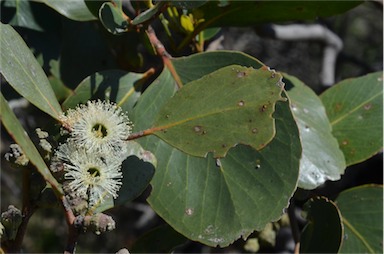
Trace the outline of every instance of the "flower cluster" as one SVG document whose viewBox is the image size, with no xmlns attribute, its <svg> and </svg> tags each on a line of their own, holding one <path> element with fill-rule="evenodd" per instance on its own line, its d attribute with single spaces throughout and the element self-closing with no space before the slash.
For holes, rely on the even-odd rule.
<svg viewBox="0 0 384 254">
<path fill-rule="evenodd" d="M 121 165 L 126 156 L 127 145 L 126 141 L 131 132 L 131 123 L 126 115 L 122 112 L 121 108 L 113 103 L 97 100 L 99 101 L 88 101 L 87 104 L 78 106 L 74 109 L 70 109 L 60 117 L 61 122 L 64 128 L 69 132 L 69 136 L 66 141 L 57 148 L 51 166 L 52 171 L 61 167 L 64 171 L 65 188 L 66 192 L 72 192 L 71 195 L 88 201 L 89 207 L 102 203 L 105 198 L 110 196 L 117 198 L 117 193 L 121 186 L 121 177 L 122 179 Z"/>
</svg>

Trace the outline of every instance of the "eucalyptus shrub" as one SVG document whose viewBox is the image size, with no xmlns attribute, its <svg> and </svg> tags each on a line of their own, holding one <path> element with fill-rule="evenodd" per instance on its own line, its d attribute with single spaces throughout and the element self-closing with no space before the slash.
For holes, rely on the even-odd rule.
<svg viewBox="0 0 384 254">
<path fill-rule="evenodd" d="M 171 250 L 189 239 L 213 247 L 227 247 L 239 238 L 248 239 L 244 249 L 256 252 L 268 234 L 275 234 L 281 225 L 291 225 L 296 243 L 296 252 L 382 252 L 382 185 L 364 185 L 347 189 L 334 198 L 317 195 L 313 191 L 326 182 L 340 180 L 347 166 L 365 161 L 382 150 L 382 116 L 383 72 L 377 72 L 340 81 L 319 96 L 298 78 L 272 69 L 257 59 L 238 51 L 204 51 L 205 43 L 226 26 L 251 26 L 272 22 L 307 20 L 340 14 L 359 5 L 360 1 L 327 2 L 223 1 L 131 1 L 126 5 L 121 1 L 56 1 L 46 0 L 39 3 L 20 1 L 15 7 L 17 12 L 8 24 L 1 24 L 1 72 L 7 83 L 24 98 L 43 112 L 48 125 L 39 127 L 35 133 L 27 133 L 1 94 L 1 122 L 15 142 L 6 155 L 7 160 L 17 165 L 22 178 L 22 207 L 9 206 L 1 215 L 1 242 L 3 252 L 20 251 L 29 219 L 36 210 L 57 204 L 62 208 L 68 227 L 68 238 L 65 252 L 74 253 L 79 235 L 89 231 L 98 234 L 106 234 L 120 224 L 108 214 L 108 209 L 115 208 L 132 201 L 150 186 L 149 205 L 170 226 L 157 231 L 158 240 L 167 245 L 156 251 Z M 62 77 L 64 61 L 71 53 L 63 50 L 61 57 L 48 64 L 35 56 L 14 27 L 19 26 L 39 31 L 44 30 L 32 15 L 34 7 L 48 6 L 57 12 L 52 20 L 75 20 L 70 23 L 96 27 L 108 50 L 104 62 L 114 58 L 118 64 L 113 68 L 97 67 L 99 71 L 91 74 L 80 82 Z M 304 202 L 304 217 L 308 224 L 299 232 L 294 211 L 297 201 Z M 76 66 L 70 70 L 76 78 L 86 73 L 88 60 L 79 53 Z M 88 42 L 91 48 L 94 42 L 91 36 Z M 312 194 L 303 197 L 303 189 Z M 6 1 L 5 6 L 12 6 L 13 1 Z M 166 241 L 159 232 L 169 237 Z"/>
</svg>

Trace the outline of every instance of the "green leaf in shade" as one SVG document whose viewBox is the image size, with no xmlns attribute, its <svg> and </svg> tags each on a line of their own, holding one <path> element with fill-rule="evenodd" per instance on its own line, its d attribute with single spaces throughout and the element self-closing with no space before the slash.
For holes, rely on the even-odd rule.
<svg viewBox="0 0 384 254">
<path fill-rule="evenodd" d="M 195 54 L 187 57 L 173 58 L 171 60 L 179 76 L 184 84 L 189 82 L 200 78 L 210 73 L 226 66 L 236 64 L 254 68 L 257 69 L 265 65 L 258 60 L 246 54 L 241 52 L 231 51 L 213 51 L 211 52 L 207 52 Z"/>
<path fill-rule="evenodd" d="M 127 32 L 129 23 L 128 22 L 127 17 L 124 13 L 121 7 L 111 2 L 106 2 L 104 3 L 103 3 L 99 11 L 99 16 L 100 20 L 105 28 L 111 33 L 114 34 L 118 34 L 122 33 Z"/>
<path fill-rule="evenodd" d="M 197 1 L 198 0 L 194 1 L 187 0 L 185 1 L 176 0 L 173 0 L 169 1 L 170 5 L 174 6 L 178 8 L 187 9 L 193 9 L 201 6 L 205 4 L 209 0 Z"/>
<path fill-rule="evenodd" d="M 221 28 L 209 28 L 202 31 L 202 32 L 204 40 L 209 40 L 211 39 L 221 31 Z"/>
<path fill-rule="evenodd" d="M 130 253 L 170 253 L 173 249 L 179 245 L 183 244 L 189 240 L 177 232 L 171 227 L 168 225 L 162 225 L 146 233 L 138 239 L 130 250 Z"/>
<path fill-rule="evenodd" d="M 348 10 L 355 7 L 364 1 L 278 1 L 230 1 L 226 4 L 221 4 L 217 1 L 209 1 L 209 2 L 194 10 L 192 12 L 197 19 L 204 19 L 197 29 L 198 30 L 210 27 L 235 26 L 251 26 L 262 23 L 275 22 L 298 20 L 313 20 L 319 17 L 323 17 L 330 16 L 346 12 Z"/>
<path fill-rule="evenodd" d="M 376 72 L 365 76 L 349 79 L 342 81 L 325 91 L 320 97 L 325 107 L 333 132 L 345 157 L 347 165 L 355 164 L 365 160 L 382 150 L 383 140 L 383 72 Z"/>
<path fill-rule="evenodd" d="M 341 215 L 335 203 L 323 197 L 317 197 L 311 199 L 304 205 L 304 209 L 307 213 L 307 217 L 308 223 L 302 231 L 300 245 L 300 253 L 337 253 L 342 242 L 343 230 L 343 226 L 341 222 Z"/>
<path fill-rule="evenodd" d="M 101 99 L 113 101 L 115 102 L 123 108 L 123 110 L 128 111 L 128 116 L 141 93 L 141 88 L 143 80 L 143 74 L 122 71 L 120 70 L 107 70 L 99 72 L 93 74 L 83 80 L 74 91 L 73 95 L 67 98 L 62 105 L 64 109 L 72 108 L 81 102 L 83 105 L 86 101 L 94 99 Z"/>
<path fill-rule="evenodd" d="M 340 149 L 337 141 L 332 134 L 332 130 L 323 105 L 319 97 L 308 87 L 298 79 L 290 75 L 284 74 L 284 81 L 287 92 L 291 102 L 291 109 L 299 129 L 303 152 L 300 164 L 300 168 L 299 187 L 305 189 L 315 189 L 327 180 L 337 181 L 346 168 L 344 156 Z"/>
<path fill-rule="evenodd" d="M 2 2 L 4 3 L 3 9 L 5 7 L 15 8 L 15 13 L 11 20 L 7 23 L 13 26 L 25 27 L 31 29 L 38 31 L 43 32 L 44 30 L 35 19 L 33 12 L 31 8 L 31 1 L 19 0 L 14 1 L 16 0 L 8 1 L 10 0 Z"/>
<path fill-rule="evenodd" d="M 67 0 L 63 1 L 57 0 L 39 0 L 36 2 L 41 2 L 45 4 L 58 12 L 62 15 L 70 19 L 77 21 L 86 21 L 97 20 L 97 17 L 93 14 L 84 0 Z"/>
<path fill-rule="evenodd" d="M 152 7 L 141 13 L 132 20 L 131 24 L 133 25 L 137 25 L 145 22 L 149 20 L 159 13 L 164 5 L 167 3 L 165 2 L 162 1 L 158 2 Z"/>
<path fill-rule="evenodd" d="M 38 171 L 48 183 L 52 186 L 54 190 L 59 192 L 63 194 L 62 190 L 55 178 L 53 177 L 44 161 L 33 143 L 10 108 L 9 107 L 7 102 L 0 92 L 0 112 L 1 120 L 5 128 L 15 141 L 21 148 L 30 161 L 35 166 Z"/>
<path fill-rule="evenodd" d="M 383 253 L 383 190 L 382 186 L 374 185 L 364 185 L 349 189 L 340 193 L 336 200 L 336 204 L 341 212 L 342 217 L 342 221 L 344 225 L 344 235 L 340 253 Z"/>
<path fill-rule="evenodd" d="M 61 108 L 57 100 L 50 84 L 44 72 L 27 46 L 18 33 L 9 25 L 0 24 L 0 40 L 2 48 L 0 55 L 1 55 L 1 72 L 5 78 L 14 89 L 25 98 L 37 107 L 48 114 L 57 119 L 62 112 Z"/>
<path fill-rule="evenodd" d="M 297 127 L 290 111 L 288 102 L 278 102 L 275 110 L 276 126 L 276 136 L 264 149 L 258 152 L 250 147 L 241 145 L 231 149 L 225 158 L 215 160 L 210 153 L 205 159 L 188 155 L 160 140 L 155 136 L 149 136 L 138 140 L 144 147 L 154 153 L 158 161 L 158 167 L 152 180 L 152 191 L 148 201 L 154 210 L 175 229 L 190 239 L 201 242 L 210 246 L 226 246 L 241 237 L 247 237 L 252 231 L 262 229 L 267 223 L 280 217 L 296 187 L 301 149 Z M 134 109 L 134 120 L 136 130 L 142 130 L 152 125 L 153 119 L 159 114 L 159 107 L 168 101 L 175 91 L 175 82 L 166 68 L 159 77 L 144 93 L 140 98 L 137 105 Z"/>
<path fill-rule="evenodd" d="M 50 76 L 49 79 L 49 81 L 57 99 L 59 100 L 57 101 L 62 101 L 69 97 L 69 96 L 73 94 L 73 91 L 64 85 L 62 81 L 58 78 L 54 76 Z"/>
<path fill-rule="evenodd" d="M 122 166 L 123 176 L 123 184 L 119 192 L 119 196 L 117 200 L 116 199 L 116 204 L 122 204 L 132 200 L 141 194 L 147 187 L 154 174 L 157 163 L 156 157 L 150 152 L 143 149 L 139 143 L 133 141 L 129 141 L 128 154 L 129 157 L 124 161 Z"/>
<path fill-rule="evenodd" d="M 282 99 L 281 94 L 282 88 L 281 75 L 265 67 L 256 70 L 250 67 L 244 67 L 232 65 L 220 69 L 198 80 L 189 83 L 181 89 L 167 102 L 159 113 L 154 125 L 157 130 L 154 134 L 170 144 L 191 155 L 205 157 L 208 152 L 213 152 L 213 157 L 224 157 L 228 150 L 239 143 L 249 145 L 257 149 L 263 148 L 274 137 L 274 120 L 272 116 L 277 101 Z"/>
</svg>

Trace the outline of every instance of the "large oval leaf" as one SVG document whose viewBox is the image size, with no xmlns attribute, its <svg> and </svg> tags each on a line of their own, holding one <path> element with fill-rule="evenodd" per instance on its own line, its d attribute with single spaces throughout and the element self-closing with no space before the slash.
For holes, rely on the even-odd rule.
<svg viewBox="0 0 384 254">
<path fill-rule="evenodd" d="M 91 11 L 88 7 L 86 1 L 84 0 L 67 0 L 63 1 L 51 0 L 38 0 L 38 2 L 42 2 L 46 4 L 48 6 L 60 13 L 62 15 L 70 19 L 78 21 L 86 21 L 97 20 L 97 18 Z"/>
<path fill-rule="evenodd" d="M 343 173 L 346 166 L 344 156 L 338 145 L 337 141 L 332 134 L 332 130 L 323 105 L 319 97 L 308 87 L 298 79 L 290 75 L 284 74 L 284 83 L 286 83 L 287 92 L 291 102 L 291 108 L 297 124 L 299 128 L 300 136 L 303 150 L 300 167 L 299 187 L 305 189 L 312 189 L 316 188 L 322 184 L 327 180 L 337 181 Z"/>
<path fill-rule="evenodd" d="M 277 220 L 281 215 L 296 187 L 301 149 L 298 132 L 287 102 L 279 102 L 275 113 L 277 133 L 274 140 L 260 152 L 246 146 L 239 146 L 230 150 L 225 158 L 215 160 L 210 153 L 207 158 L 200 158 L 188 155 L 168 145 L 153 135 L 139 140 L 143 147 L 152 151 L 158 159 L 158 167 L 152 182 L 152 193 L 148 200 L 154 210 L 170 224 L 175 229 L 189 238 L 211 246 L 226 246 L 242 236 L 247 237 L 252 231 L 261 229 L 272 220 Z M 140 130 L 150 127 L 160 108 L 175 92 L 175 82 L 166 68 L 161 75 L 145 92 L 140 98 L 134 110 L 134 120 L 136 130 Z"/>
<path fill-rule="evenodd" d="M 9 107 L 7 102 L 0 92 L 0 114 L 1 120 L 4 126 L 12 137 L 21 148 L 26 156 L 27 156 L 31 163 L 35 165 L 38 171 L 43 177 L 52 187 L 57 193 L 64 194 L 60 186 L 56 180 L 52 175 L 50 171 L 39 153 L 37 149 L 29 137 L 12 111 Z"/>
<path fill-rule="evenodd" d="M 304 208 L 307 213 L 306 219 L 308 220 L 308 223 L 303 230 L 300 241 L 300 253 L 337 253 L 339 250 L 342 242 L 343 230 L 343 225 L 342 225 L 340 212 L 334 202 L 322 197 L 317 197 L 310 200 L 305 204 Z"/>
<path fill-rule="evenodd" d="M 229 65 L 240 64 L 244 66 L 256 68 L 257 69 L 265 65 L 258 60 L 242 52 L 221 50 L 217 51 L 205 52 L 196 54 L 186 57 L 175 58 L 171 59 L 172 63 L 183 83 L 187 83 L 200 78 L 212 72 Z"/>
<path fill-rule="evenodd" d="M 382 149 L 383 141 L 383 72 L 377 72 L 362 77 L 344 80 L 330 88 L 321 95 L 321 99 L 324 105 L 333 130 L 333 134 L 337 139 L 346 159 L 347 165 L 358 163 L 371 157 Z"/>
<path fill-rule="evenodd" d="M 44 72 L 27 46 L 18 33 L 9 25 L 0 24 L 0 37 L 2 49 L 0 54 L 1 56 L 1 72 L 5 78 L 14 89 L 25 98 L 37 107 L 48 114 L 57 119 L 62 112 L 61 108 L 57 100 L 50 84 Z"/>
<path fill-rule="evenodd" d="M 382 186 L 372 185 L 364 185 L 344 191 L 336 198 L 336 203 L 341 213 L 344 226 L 344 240 L 340 252 L 343 253 L 383 253 L 383 190 Z"/>
<path fill-rule="evenodd" d="M 220 69 L 198 80 L 189 83 L 181 89 L 167 102 L 159 113 L 154 125 L 156 130 L 155 135 L 183 151 L 195 156 L 205 157 L 208 152 L 213 152 L 213 157 L 224 157 L 229 149 L 239 143 L 250 145 L 256 149 L 262 149 L 273 137 L 275 132 L 274 127 L 274 120 L 272 116 L 277 101 L 281 99 L 281 91 L 283 86 L 281 82 L 281 75 L 265 67 L 258 70 L 251 68 L 232 65 Z"/>
</svg>

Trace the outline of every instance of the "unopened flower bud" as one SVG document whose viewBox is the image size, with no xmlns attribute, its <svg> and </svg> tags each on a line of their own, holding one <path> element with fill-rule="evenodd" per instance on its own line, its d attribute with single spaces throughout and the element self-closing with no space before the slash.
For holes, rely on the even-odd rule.
<svg viewBox="0 0 384 254">
<path fill-rule="evenodd" d="M 5 234 L 1 235 L 6 237 L 3 237 L 11 240 L 15 239 L 18 229 L 22 221 L 22 216 L 21 211 L 12 205 L 9 205 L 7 211 L 3 212 L 1 215 L 1 222 L 5 229 Z"/>
<path fill-rule="evenodd" d="M 29 160 L 25 155 L 21 148 L 18 144 L 11 144 L 10 146 L 11 152 L 5 154 L 5 157 L 7 161 L 10 161 L 22 166 L 26 166 L 29 162 Z"/>
<path fill-rule="evenodd" d="M 91 216 L 77 216 L 74 223 L 75 223 L 75 227 L 80 228 L 85 232 L 87 231 L 91 231 L 98 235 L 107 231 L 111 231 L 116 228 L 115 227 L 115 222 L 112 217 L 102 213 L 98 213 Z"/>
</svg>

